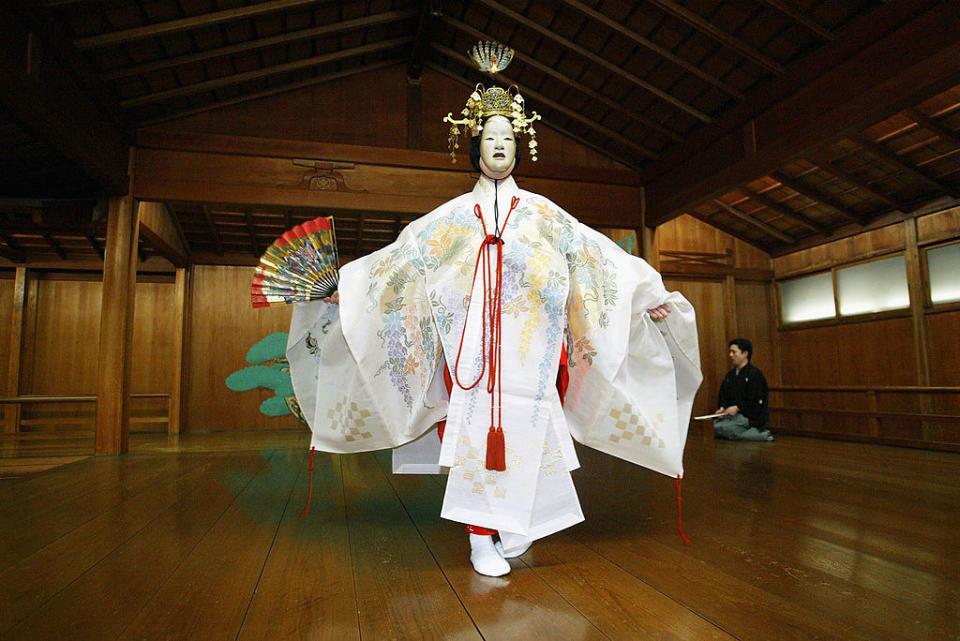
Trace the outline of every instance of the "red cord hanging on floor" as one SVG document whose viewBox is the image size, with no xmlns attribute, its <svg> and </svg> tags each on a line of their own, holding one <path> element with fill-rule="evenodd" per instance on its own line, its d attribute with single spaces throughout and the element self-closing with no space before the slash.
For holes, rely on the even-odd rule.
<svg viewBox="0 0 960 641">
<path fill-rule="evenodd" d="M 685 545 L 691 544 L 684 532 L 682 524 L 682 503 L 681 480 L 681 476 L 677 475 L 676 479 L 677 497 L 678 521 L 678 530 L 681 538 Z"/>
<path fill-rule="evenodd" d="M 308 513 L 311 502 L 312 492 L 312 484 L 314 464 L 315 447 L 311 447 L 309 460 L 308 477 L 308 494 L 306 503 L 300 515 L 302 517 Z"/>
</svg>

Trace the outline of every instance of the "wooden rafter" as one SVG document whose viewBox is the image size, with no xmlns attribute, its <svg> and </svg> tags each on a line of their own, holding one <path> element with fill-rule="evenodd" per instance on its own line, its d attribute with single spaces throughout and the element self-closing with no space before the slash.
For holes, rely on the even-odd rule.
<svg viewBox="0 0 960 641">
<path fill-rule="evenodd" d="M 954 131 L 948 128 L 940 122 L 914 108 L 910 108 L 905 111 L 906 115 L 915 121 L 921 127 L 935 134 L 945 141 L 948 142 L 956 147 L 960 148 L 960 133 Z"/>
<path fill-rule="evenodd" d="M 357 230 L 356 232 L 357 236 L 353 252 L 353 256 L 355 257 L 359 256 L 362 242 L 364 238 L 364 232 L 365 212 L 360 212 L 357 224 Z"/>
<path fill-rule="evenodd" d="M 120 106 L 127 108 L 158 102 L 172 98 L 195 94 L 291 71 L 317 66 L 325 63 L 363 55 L 405 45 L 412 41 L 412 37 L 402 37 L 312 57 L 218 78 L 141 96 L 123 101 Z"/>
<path fill-rule="evenodd" d="M 931 187 L 953 197 L 960 197 L 960 189 L 941 180 L 924 169 L 910 163 L 904 158 L 886 146 L 873 140 L 864 134 L 850 134 L 848 138 L 871 153 L 883 159 Z"/>
<path fill-rule="evenodd" d="M 246 229 L 248 233 L 249 237 L 252 254 L 258 258 L 261 254 L 260 246 L 257 238 L 251 214 L 248 210 L 244 209 L 243 214 L 246 225 Z"/>
<path fill-rule="evenodd" d="M 213 241 L 215 246 L 215 250 L 218 256 L 224 256 L 224 251 L 220 235 L 214 222 L 210 211 L 207 205 L 203 204 L 202 207 L 203 214 L 207 224 L 209 234 Z"/>
<path fill-rule="evenodd" d="M 828 197 L 794 179 L 787 176 L 781 172 L 771 172 L 770 177 L 792 190 L 798 194 L 807 198 L 833 213 L 853 222 L 864 225 L 865 221 L 858 216 L 848 211 L 840 204 Z"/>
<path fill-rule="evenodd" d="M 316 4 L 316 0 L 274 0 L 266 2 L 169 21 L 81 38 L 74 40 L 74 47 L 83 50 L 104 47 L 140 39 L 200 28 L 227 22 L 312 4 Z"/>
<path fill-rule="evenodd" d="M 43 232 L 41 235 L 47 242 L 60 259 L 66 259 L 67 257 L 66 253 L 52 235 L 48 232 Z"/>
<path fill-rule="evenodd" d="M 532 98 L 560 113 L 578 122 L 617 143 L 627 147 L 648 158 L 657 159 L 657 154 L 650 150 L 625 138 L 622 134 L 606 127 L 583 115 L 558 103 L 519 83 L 502 73 L 497 75 L 506 85 L 516 85 L 527 98 Z M 442 45 L 431 43 L 430 47 L 443 55 L 455 60 L 468 67 L 472 66 L 473 62 L 470 58 Z"/>
<path fill-rule="evenodd" d="M 786 205 L 763 193 L 754 190 L 746 186 L 739 188 L 752 199 L 756 201 L 768 209 L 777 213 L 785 218 L 803 226 L 812 231 L 820 233 L 825 233 L 829 230 L 823 225 L 798 212 L 789 209 Z"/>
<path fill-rule="evenodd" d="M 569 138 L 583 145 L 591 148 L 604 156 L 631 167 L 636 168 L 635 163 L 631 160 L 615 155 L 611 151 L 600 146 L 594 142 L 588 140 L 552 122 L 549 127 Z M 429 62 L 425 65 L 438 73 L 471 87 L 475 85 L 475 83 L 462 76 L 450 71 L 443 66 Z"/>
<path fill-rule="evenodd" d="M 577 0 L 562 0 L 565 4 L 574 8 L 607 27 L 667 60 L 681 67 L 685 70 L 737 99 L 744 99 L 744 94 L 724 81 L 704 71 L 692 63 L 682 58 L 671 51 L 653 42 L 617 21 Z"/>
<path fill-rule="evenodd" d="M 870 12 L 838 31 L 836 39 L 791 65 L 791 73 L 762 83 L 748 94 L 748 99 L 724 113 L 714 126 L 699 128 L 680 144 L 662 153 L 662 158 L 644 168 L 648 224 L 659 225 L 729 191 L 731 186 L 749 183 L 836 140 L 838 136 L 885 119 L 952 86 L 960 75 L 960 40 L 948 26 L 956 24 L 956 4 L 935 2 L 911 3 L 892 2 Z M 745 131 L 759 132 L 754 145 L 745 144 Z"/>
<path fill-rule="evenodd" d="M 795 22 L 805 27 L 809 30 L 817 35 L 822 39 L 828 41 L 834 40 L 835 36 L 827 29 L 815 21 L 781 0 L 761 0 L 766 4 L 776 9 L 789 17 Z"/>
<path fill-rule="evenodd" d="M 396 60 L 387 60 L 368 65 L 357 67 L 334 73 L 323 75 L 257 92 L 241 95 L 234 98 L 208 103 L 201 106 L 167 113 L 162 116 L 138 122 L 139 126 L 146 126 L 201 113 L 262 98 L 284 93 L 319 84 L 399 64 Z"/>
<path fill-rule="evenodd" d="M 485 5 L 547 38 L 560 44 L 564 47 L 622 77 L 651 94 L 705 123 L 713 121 L 710 116 L 661 89 L 645 81 L 641 78 L 610 62 L 581 46 L 517 12 L 512 10 L 493 0 L 479 0 Z"/>
<path fill-rule="evenodd" d="M 765 233 L 775 237 L 784 242 L 791 244 L 795 242 L 794 237 L 770 225 L 761 221 L 738 209 L 720 199 L 714 199 L 713 202 L 732 215 L 745 222 L 761 230 Z"/>
<path fill-rule="evenodd" d="M 22 248 L 17 241 L 6 232 L 0 232 L 0 237 L 7 247 L 0 246 L 0 257 L 6 258 L 12 262 L 21 263 L 26 261 L 26 255 Z"/>
<path fill-rule="evenodd" d="M 187 256 L 182 253 L 176 248 L 170 245 L 163 237 L 152 230 L 141 222 L 139 226 L 139 237 L 145 245 L 149 245 L 150 248 L 159 255 L 165 258 L 176 267 L 184 267 L 188 266 L 190 262 Z"/>
<path fill-rule="evenodd" d="M 594 90 L 525 54 L 515 50 L 514 60 L 534 68 L 619 113 L 623 116 L 672 140 L 678 142 L 682 140 L 681 135 L 667 128 L 653 120 L 629 110 L 622 104 L 608 98 Z M 449 16 L 444 15 L 441 20 L 479 40 L 496 40 L 493 37 L 463 22 Z"/>
<path fill-rule="evenodd" d="M 662 10 L 687 23 L 721 43 L 733 49 L 762 67 L 778 75 L 783 75 L 786 70 L 783 66 L 768 56 L 763 54 L 742 40 L 721 30 L 699 15 L 671 0 L 646 0 Z"/>
<path fill-rule="evenodd" d="M 33 132 L 110 194 L 122 194 L 128 189 L 128 142 L 119 120 L 120 107 L 107 97 L 94 73 L 86 73 L 87 66 L 60 31 L 59 26 L 30 2 L 22 0 L 18 2 L 0 2 L 0 23 L 8 34 L 20 32 L 31 35 L 27 38 L 10 37 L 0 51 L 0 107 L 28 130 Z M 38 51 L 44 51 L 43 65 L 26 65 L 23 60 L 35 60 Z"/>
<path fill-rule="evenodd" d="M 104 248 L 100 246 L 95 236 L 88 234 L 84 236 L 95 252 L 100 258 L 102 261 L 105 257 Z"/>
<path fill-rule="evenodd" d="M 822 158 L 808 158 L 808 161 L 827 173 L 842 181 L 850 184 L 862 191 L 871 195 L 896 210 L 905 211 L 909 211 L 909 207 L 889 195 L 884 193 L 865 180 L 829 161 Z"/>
<path fill-rule="evenodd" d="M 159 70 L 260 49 L 267 47 L 344 32 L 407 19 L 417 15 L 417 10 L 389 11 L 364 17 L 276 35 L 175 57 L 169 57 L 154 61 L 113 70 L 102 75 L 103 80 L 110 80 L 139 75 Z"/>
</svg>

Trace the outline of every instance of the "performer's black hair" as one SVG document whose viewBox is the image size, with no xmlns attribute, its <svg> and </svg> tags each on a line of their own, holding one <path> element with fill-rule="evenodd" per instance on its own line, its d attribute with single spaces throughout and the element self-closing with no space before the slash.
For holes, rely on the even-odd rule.
<svg viewBox="0 0 960 641">
<path fill-rule="evenodd" d="M 736 345 L 741 352 L 747 353 L 748 357 L 748 361 L 752 359 L 753 353 L 753 347 L 751 341 L 747 339 L 743 338 L 736 338 L 729 341 L 729 345 Z"/>
<path fill-rule="evenodd" d="M 482 132 L 481 128 L 481 134 L 476 136 L 472 136 L 470 140 L 470 160 L 472 165 L 477 171 L 482 173 L 479 162 L 480 160 L 480 143 Z M 514 166 L 512 171 L 516 171 L 520 164 L 521 156 L 521 148 L 515 132 L 514 139 L 516 151 Z M 482 120 L 482 127 L 489 119 L 495 116 L 488 116 Z"/>
</svg>

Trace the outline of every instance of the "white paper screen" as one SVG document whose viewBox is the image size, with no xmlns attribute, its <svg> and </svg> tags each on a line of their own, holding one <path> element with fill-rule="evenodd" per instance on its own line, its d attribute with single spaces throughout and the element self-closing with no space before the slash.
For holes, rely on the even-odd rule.
<svg viewBox="0 0 960 641">
<path fill-rule="evenodd" d="M 791 323 L 835 317 L 835 310 L 831 274 L 827 272 L 813 276 L 787 281 L 780 284 L 781 294 L 782 316 L 785 323 Z"/>
<path fill-rule="evenodd" d="M 838 298 L 841 316 L 846 316 L 878 312 L 909 307 L 909 296 L 904 256 L 901 255 L 837 270 Z"/>
<path fill-rule="evenodd" d="M 960 301 L 960 243 L 949 245 L 927 250 L 927 260 L 929 276 L 931 301 L 933 304 Z"/>
</svg>

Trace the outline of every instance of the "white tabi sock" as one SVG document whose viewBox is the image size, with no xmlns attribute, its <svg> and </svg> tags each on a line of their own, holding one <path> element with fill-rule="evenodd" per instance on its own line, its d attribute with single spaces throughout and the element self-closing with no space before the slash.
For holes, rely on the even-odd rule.
<svg viewBox="0 0 960 641">
<path fill-rule="evenodd" d="M 471 549 L 471 562 L 476 572 L 486 576 L 496 577 L 505 575 L 510 572 L 510 565 L 498 552 L 495 546 L 491 535 L 485 535 L 469 534 Z"/>
</svg>

